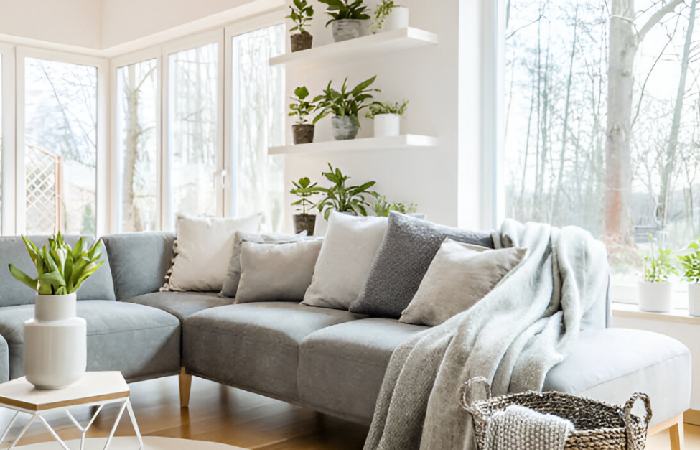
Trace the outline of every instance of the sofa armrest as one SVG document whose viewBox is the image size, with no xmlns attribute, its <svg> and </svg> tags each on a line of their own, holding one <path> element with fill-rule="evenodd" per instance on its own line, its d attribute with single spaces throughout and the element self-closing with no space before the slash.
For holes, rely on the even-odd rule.
<svg viewBox="0 0 700 450">
<path fill-rule="evenodd" d="M 9 381 L 9 349 L 6 341 L 3 336 L 0 335 L 0 383 L 4 382 Z"/>
</svg>

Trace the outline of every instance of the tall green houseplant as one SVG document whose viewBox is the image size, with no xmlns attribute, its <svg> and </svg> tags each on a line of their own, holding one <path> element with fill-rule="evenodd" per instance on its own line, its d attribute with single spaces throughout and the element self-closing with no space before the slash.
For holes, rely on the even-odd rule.
<svg viewBox="0 0 700 450">
<path fill-rule="evenodd" d="M 370 189 L 377 183 L 374 181 L 369 181 L 359 185 L 349 185 L 347 181 L 351 178 L 344 174 L 339 168 L 335 168 L 328 162 L 329 171 L 321 173 L 331 184 L 329 188 L 319 187 L 318 190 L 323 197 L 317 204 L 318 209 L 327 221 L 333 211 L 342 212 L 363 216 L 368 216 L 367 210 L 370 206 L 369 199 L 376 198 L 378 194 Z"/>
<path fill-rule="evenodd" d="M 334 138 L 338 140 L 344 140 L 355 139 L 359 130 L 360 125 L 359 118 L 360 112 L 370 106 L 374 97 L 380 90 L 371 87 L 376 80 L 376 75 L 361 82 L 352 88 L 348 88 L 347 77 L 343 82 L 339 90 L 335 89 L 330 81 L 322 93 L 314 98 L 318 113 L 317 120 L 332 114 Z"/>
</svg>

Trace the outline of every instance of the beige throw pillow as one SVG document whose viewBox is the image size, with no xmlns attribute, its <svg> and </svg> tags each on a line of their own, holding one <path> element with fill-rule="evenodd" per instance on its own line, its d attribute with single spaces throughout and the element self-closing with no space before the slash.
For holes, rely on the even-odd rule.
<svg viewBox="0 0 700 450">
<path fill-rule="evenodd" d="M 436 326 L 457 314 L 468 309 L 488 294 L 511 270 L 517 266 L 526 254 L 526 249 L 513 247 L 495 250 L 445 239 L 438 252 L 432 261 L 414 297 L 408 306 L 402 313 L 400 320 L 402 322 L 423 325 Z"/>
</svg>

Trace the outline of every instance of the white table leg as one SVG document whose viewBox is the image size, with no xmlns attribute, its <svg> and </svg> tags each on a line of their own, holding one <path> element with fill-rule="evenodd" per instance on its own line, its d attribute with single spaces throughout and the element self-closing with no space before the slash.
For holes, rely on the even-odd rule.
<svg viewBox="0 0 700 450">
<path fill-rule="evenodd" d="M 20 413 L 19 411 L 16 411 L 6 428 L 0 437 L 0 446 L 4 442 L 11 428 L 14 424 L 16 420 Z"/>
<path fill-rule="evenodd" d="M 50 433 L 54 438 L 61 446 L 64 450 L 70 450 L 70 449 L 55 431 L 46 420 L 44 417 L 39 415 L 40 416 L 38 416 L 40 420 L 45 426 Z"/>
<path fill-rule="evenodd" d="M 129 399 L 127 399 L 126 404 L 127 410 L 139 444 L 139 450 L 144 450 L 144 447 L 140 430 L 132 407 Z"/>
<path fill-rule="evenodd" d="M 124 411 L 127 405 L 128 399 L 122 404 L 117 417 L 112 428 L 104 447 L 103 446 L 103 450 L 107 450 L 110 444 L 115 432 L 118 425 L 120 421 Z"/>
<path fill-rule="evenodd" d="M 29 428 L 31 426 L 38 416 L 39 415 L 35 413 L 28 422 L 22 429 L 16 438 L 12 443 L 8 449 L 9 450 L 15 448 L 16 446 Z"/>
</svg>

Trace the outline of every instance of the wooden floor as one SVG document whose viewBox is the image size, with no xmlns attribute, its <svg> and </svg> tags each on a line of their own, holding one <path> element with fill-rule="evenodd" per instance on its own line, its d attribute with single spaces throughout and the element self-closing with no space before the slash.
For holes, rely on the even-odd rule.
<svg viewBox="0 0 700 450">
<path fill-rule="evenodd" d="M 269 450 L 292 450 L 361 449 L 368 428 L 317 414 L 311 411 L 235 389 L 221 386 L 211 382 L 194 378 L 190 409 L 179 409 L 177 377 L 131 384 L 132 401 L 143 434 L 150 435 L 222 442 L 245 448 Z M 60 435 L 65 438 L 74 438 L 79 436 L 64 414 L 53 413 L 51 423 L 56 425 Z M 104 409 L 102 419 L 97 421 L 92 436 L 106 436 L 116 414 L 116 407 Z M 686 426 L 686 450 L 700 449 L 700 427 Z M 37 442 L 50 440 L 50 436 L 39 426 L 35 424 L 23 443 Z M 666 434 L 651 437 L 647 450 L 666 450 L 671 448 Z M 86 422 L 90 416 L 87 408 L 72 409 L 77 419 Z M 127 420 L 123 420 L 117 434 L 126 435 L 133 434 Z M 3 410 L 0 414 L 0 426 L 4 427 L 9 419 L 9 413 Z"/>
</svg>

